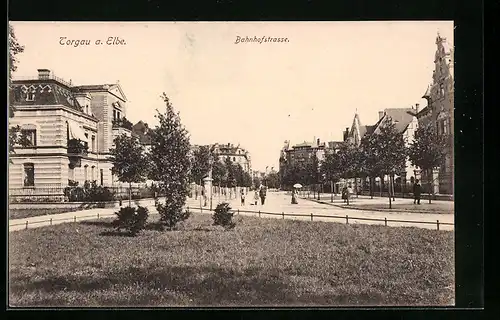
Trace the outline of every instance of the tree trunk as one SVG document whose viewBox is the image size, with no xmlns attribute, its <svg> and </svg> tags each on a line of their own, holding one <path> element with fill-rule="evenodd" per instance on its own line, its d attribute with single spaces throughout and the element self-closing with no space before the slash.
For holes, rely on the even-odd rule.
<svg viewBox="0 0 500 320">
<path fill-rule="evenodd" d="M 428 170 L 428 177 L 429 193 L 428 191 L 429 199 L 429 204 L 431 204 L 431 193 L 433 196 L 433 180 L 432 169 Z"/>
<path fill-rule="evenodd" d="M 129 182 L 129 207 L 131 207 L 131 195 L 132 197 L 131 192 L 131 182 Z"/>
<path fill-rule="evenodd" d="M 330 185 L 331 191 L 330 189 L 331 193 L 331 202 L 333 202 L 334 193 L 333 186 L 333 181 L 330 181 Z"/>
<path fill-rule="evenodd" d="M 391 177 L 391 183 L 392 187 L 391 189 L 393 200 L 394 202 L 395 200 L 395 194 L 394 179 L 395 181 L 394 176 L 394 174 L 392 174 Z"/>
<path fill-rule="evenodd" d="M 355 177 L 355 187 L 354 191 L 356 195 L 356 198 L 358 198 L 358 179 L 356 175 Z"/>
<path fill-rule="evenodd" d="M 371 175 L 369 178 L 369 182 L 370 194 L 371 199 L 373 199 L 374 187 L 374 179 Z"/>
<path fill-rule="evenodd" d="M 380 197 L 382 197 L 384 184 L 384 176 L 382 176 L 384 175 L 380 176 Z"/>
<path fill-rule="evenodd" d="M 389 175 L 388 180 L 388 189 L 389 205 L 389 209 L 392 209 L 392 205 L 391 188 L 391 178 Z"/>
</svg>

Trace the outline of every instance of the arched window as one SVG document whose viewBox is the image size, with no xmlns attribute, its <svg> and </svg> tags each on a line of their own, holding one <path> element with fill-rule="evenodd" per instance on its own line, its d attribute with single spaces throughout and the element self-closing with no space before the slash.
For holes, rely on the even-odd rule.
<svg viewBox="0 0 500 320">
<path fill-rule="evenodd" d="M 34 187 L 34 164 L 32 163 L 25 163 L 24 166 L 24 179 L 23 183 L 24 187 Z"/>
<path fill-rule="evenodd" d="M 92 166 L 91 169 L 91 181 L 92 181 L 96 180 L 95 175 L 95 166 Z"/>
<path fill-rule="evenodd" d="M 88 165 L 85 165 L 84 168 L 84 181 L 87 181 L 88 179 Z"/>
</svg>

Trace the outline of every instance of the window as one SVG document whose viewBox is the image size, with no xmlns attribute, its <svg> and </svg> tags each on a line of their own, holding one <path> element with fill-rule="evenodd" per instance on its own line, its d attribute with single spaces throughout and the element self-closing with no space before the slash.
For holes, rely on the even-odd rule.
<svg viewBox="0 0 500 320">
<path fill-rule="evenodd" d="M 440 93 L 441 97 L 444 97 L 444 84 L 442 83 L 441 82 L 439 88 L 440 86 Z"/>
<path fill-rule="evenodd" d="M 34 164 L 32 163 L 25 163 L 24 166 L 24 187 L 34 187 Z"/>
<path fill-rule="evenodd" d="M 95 152 L 95 146 L 96 148 L 95 143 L 95 139 L 96 139 L 95 135 L 92 135 L 91 150 L 93 152 Z"/>
<path fill-rule="evenodd" d="M 27 93 L 26 101 L 34 101 L 35 95 L 35 93 L 30 91 L 30 92 Z"/>
<path fill-rule="evenodd" d="M 103 183 L 103 174 L 104 170 L 102 169 L 100 169 L 100 184 L 102 187 Z"/>
<path fill-rule="evenodd" d="M 88 165 L 85 165 L 84 168 L 84 180 L 87 181 L 88 179 Z"/>
<path fill-rule="evenodd" d="M 443 134 L 448 134 L 448 120 L 446 119 L 444 120 L 443 121 Z"/>
<path fill-rule="evenodd" d="M 89 114 L 89 107 L 87 104 L 85 110 L 86 110 L 86 114 Z"/>
<path fill-rule="evenodd" d="M 36 146 L 36 130 L 34 129 L 22 129 L 21 132 L 23 139 L 23 140 L 22 144 L 26 146 Z"/>
<path fill-rule="evenodd" d="M 88 133 L 86 133 L 84 134 L 87 141 L 88 141 Z"/>
<path fill-rule="evenodd" d="M 95 166 L 92 166 L 91 169 L 91 180 L 94 181 L 95 179 Z"/>
<path fill-rule="evenodd" d="M 233 157 L 233 161 L 236 161 L 236 159 L 237 158 Z"/>
<path fill-rule="evenodd" d="M 116 120 L 117 114 L 116 116 L 116 111 L 117 110 L 113 109 L 113 120 Z"/>
</svg>

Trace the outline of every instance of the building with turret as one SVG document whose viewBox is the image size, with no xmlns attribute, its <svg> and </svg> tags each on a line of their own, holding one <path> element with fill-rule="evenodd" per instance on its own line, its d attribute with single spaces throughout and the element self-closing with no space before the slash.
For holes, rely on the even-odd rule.
<svg viewBox="0 0 500 320">
<path fill-rule="evenodd" d="M 454 178 L 454 154 L 453 150 L 454 132 L 453 112 L 454 110 L 454 50 L 445 37 L 443 37 L 438 33 L 436 40 L 436 49 L 434 59 L 434 69 L 432 75 L 432 81 L 428 86 L 422 98 L 427 99 L 427 105 L 416 114 L 417 119 L 420 126 L 430 125 L 433 126 L 438 134 L 447 136 L 449 140 L 449 147 L 446 151 L 446 158 L 438 170 L 431 175 L 420 173 L 422 183 L 427 184 L 428 177 L 432 177 L 436 193 L 447 194 L 453 194 Z"/>
</svg>

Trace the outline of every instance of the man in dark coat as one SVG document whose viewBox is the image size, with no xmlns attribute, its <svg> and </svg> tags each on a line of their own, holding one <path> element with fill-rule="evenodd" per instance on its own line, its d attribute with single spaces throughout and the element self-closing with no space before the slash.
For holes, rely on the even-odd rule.
<svg viewBox="0 0 500 320">
<path fill-rule="evenodd" d="M 418 179 L 416 179 L 414 184 L 413 186 L 414 204 L 420 204 L 421 190 L 421 186 Z"/>
<path fill-rule="evenodd" d="M 260 190 L 259 194 L 261 199 L 261 205 L 264 205 L 266 196 L 266 188 L 264 187 L 263 186 Z"/>
</svg>

